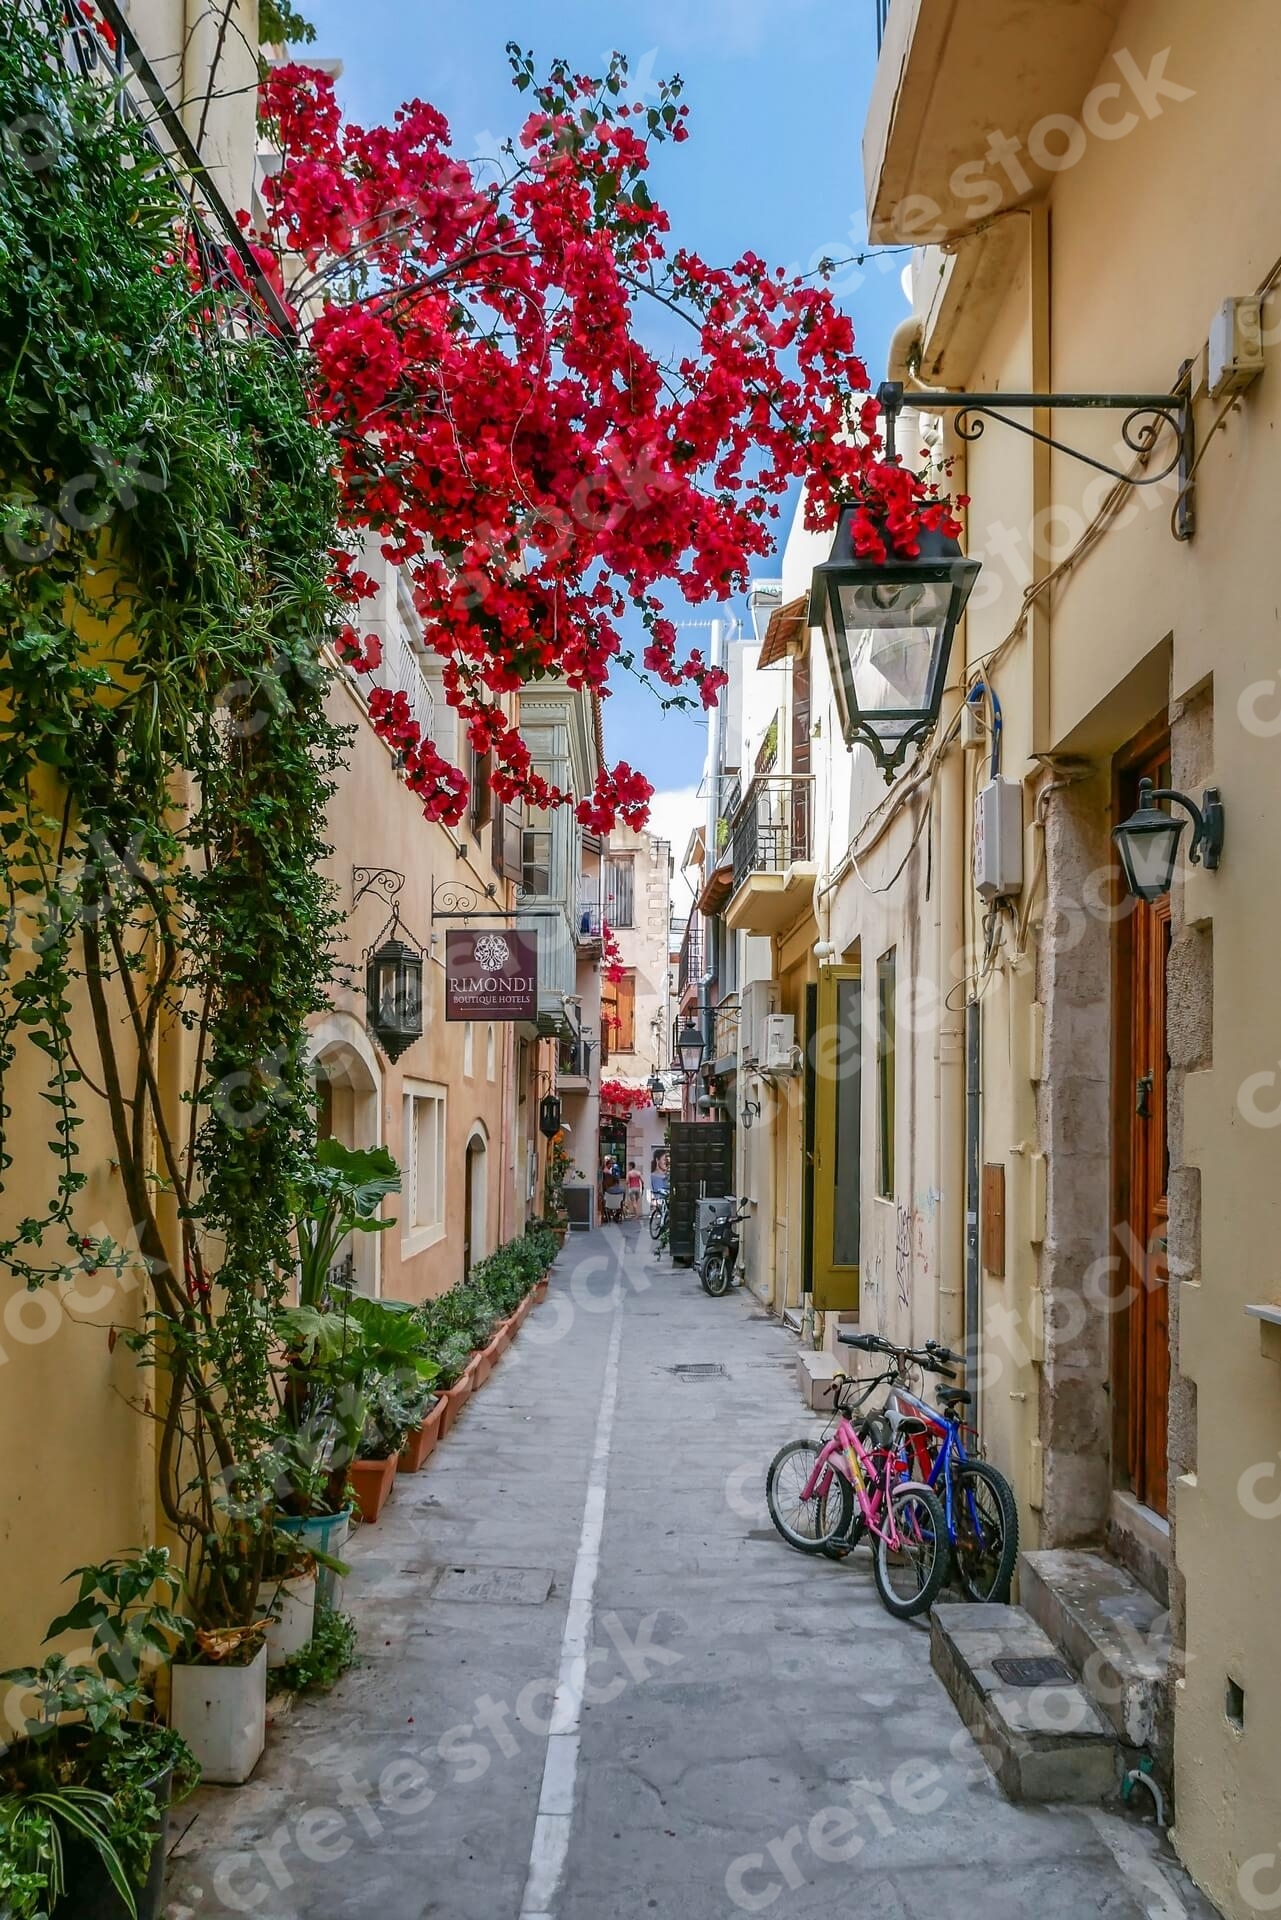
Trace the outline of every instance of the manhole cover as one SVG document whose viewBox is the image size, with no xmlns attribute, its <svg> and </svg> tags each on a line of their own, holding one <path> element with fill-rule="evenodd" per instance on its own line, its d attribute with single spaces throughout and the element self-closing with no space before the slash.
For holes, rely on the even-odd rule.
<svg viewBox="0 0 1281 1920">
<path fill-rule="evenodd" d="M 447 1567 L 434 1589 L 432 1598 L 445 1601 L 521 1605 L 539 1605 L 547 1600 L 551 1591 L 552 1575 L 548 1570 L 502 1567 Z"/>
<path fill-rule="evenodd" d="M 999 1679 L 1009 1685 L 1020 1688 L 1032 1688 L 1045 1685 L 1071 1683 L 1074 1677 L 1070 1669 L 1060 1660 L 1051 1656 L 1025 1657 L 1002 1656 L 992 1660 L 992 1669 Z"/>
<path fill-rule="evenodd" d="M 684 1381 L 698 1381 L 718 1377 L 725 1377 L 727 1371 L 723 1365 L 716 1363 L 680 1363 L 668 1369 L 674 1375 Z"/>
</svg>

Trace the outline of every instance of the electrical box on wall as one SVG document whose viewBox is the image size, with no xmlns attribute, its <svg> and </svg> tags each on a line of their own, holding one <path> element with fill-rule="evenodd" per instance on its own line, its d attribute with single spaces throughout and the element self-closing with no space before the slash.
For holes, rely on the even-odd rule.
<svg viewBox="0 0 1281 1920">
<path fill-rule="evenodd" d="M 788 1014 L 771 1014 L 765 1018 L 763 1055 L 761 1063 L 762 1071 L 769 1073 L 790 1073 L 795 1070 L 795 1018 Z"/>
<path fill-rule="evenodd" d="M 1023 882 L 1023 832 L 1021 783 L 998 776 L 988 781 L 977 796 L 974 831 L 974 882 L 980 897 L 989 901 L 1021 892 Z"/>
<path fill-rule="evenodd" d="M 1256 295 L 1232 298 L 1224 302 L 1212 321 L 1208 340 L 1206 367 L 1208 392 L 1212 399 L 1242 391 L 1265 370 L 1262 336 L 1262 299 Z"/>
</svg>

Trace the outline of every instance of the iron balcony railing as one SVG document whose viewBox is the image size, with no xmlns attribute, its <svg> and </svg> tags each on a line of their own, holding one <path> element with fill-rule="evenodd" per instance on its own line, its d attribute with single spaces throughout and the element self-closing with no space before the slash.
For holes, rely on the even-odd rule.
<svg viewBox="0 0 1281 1920">
<path fill-rule="evenodd" d="M 753 873 L 785 873 L 795 862 L 808 860 L 811 848 L 811 776 L 772 776 L 753 781 L 732 827 L 733 886 L 736 892 Z"/>
<path fill-rule="evenodd" d="M 205 286 L 215 298 L 201 316 L 218 331 L 262 332 L 291 347 L 297 344 L 298 330 L 292 314 L 261 268 L 246 237 L 128 23 L 117 0 L 95 0 L 95 8 L 109 32 L 105 36 L 74 0 L 22 0 L 43 18 L 65 61 L 84 77 L 102 82 L 104 110 L 137 122 L 188 211 L 191 252 Z"/>
<path fill-rule="evenodd" d="M 576 930 L 576 938 L 581 949 L 593 949 L 601 946 L 603 939 L 603 916 L 601 906 L 594 902 L 580 901 Z"/>
<path fill-rule="evenodd" d="M 692 913 L 683 938 L 678 969 L 678 997 L 683 997 L 690 985 L 696 985 L 702 976 L 704 948 L 703 925 L 701 918 L 697 913 Z"/>
<path fill-rule="evenodd" d="M 877 40 L 878 55 L 883 44 L 884 36 L 887 23 L 891 0 L 875 0 Z"/>
</svg>

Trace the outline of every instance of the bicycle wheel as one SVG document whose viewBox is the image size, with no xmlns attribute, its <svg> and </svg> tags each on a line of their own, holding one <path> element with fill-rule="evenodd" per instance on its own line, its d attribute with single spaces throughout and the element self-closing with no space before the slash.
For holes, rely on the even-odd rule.
<svg viewBox="0 0 1281 1920">
<path fill-rule="evenodd" d="M 728 1291 L 731 1284 L 733 1271 L 728 1250 L 721 1250 L 708 1255 L 705 1259 L 701 1271 L 702 1283 L 706 1292 L 713 1297 L 720 1297 Z"/>
<path fill-rule="evenodd" d="M 908 1620 L 928 1610 L 941 1589 L 949 1563 L 946 1523 L 942 1507 L 929 1489 L 917 1482 L 901 1481 L 891 1490 L 890 1501 L 899 1543 L 892 1548 L 884 1537 L 876 1538 L 873 1550 L 873 1570 L 878 1593 L 883 1605 L 897 1619 Z"/>
<path fill-rule="evenodd" d="M 953 1469 L 953 1559 L 960 1582 L 970 1600 L 1007 1603 L 1018 1552 L 1018 1519 L 1016 1502 L 1010 1485 L 998 1471 L 980 1460 L 967 1460 Z"/>
<path fill-rule="evenodd" d="M 649 1230 L 651 1239 L 657 1243 L 660 1239 L 665 1225 L 666 1209 L 656 1204 L 651 1209 L 649 1217 Z"/>
<path fill-rule="evenodd" d="M 807 1553 L 821 1553 L 827 1541 L 849 1532 L 855 1501 L 850 1483 L 833 1466 L 826 1491 L 804 1499 L 803 1493 L 821 1452 L 820 1443 L 809 1438 L 786 1443 L 773 1458 L 767 1471 L 766 1498 L 771 1520 L 785 1541 L 796 1550 Z"/>
</svg>

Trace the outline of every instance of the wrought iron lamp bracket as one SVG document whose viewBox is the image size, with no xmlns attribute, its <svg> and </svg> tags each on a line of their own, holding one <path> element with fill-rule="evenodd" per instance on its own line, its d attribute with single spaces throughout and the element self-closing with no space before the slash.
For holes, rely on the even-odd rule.
<svg viewBox="0 0 1281 1920">
<path fill-rule="evenodd" d="M 1190 797 L 1177 789 L 1153 787 L 1147 779 L 1140 782 L 1140 807 L 1152 806 L 1159 801 L 1170 801 L 1182 807 L 1190 817 L 1193 830 L 1188 856 L 1190 864 L 1203 864 L 1207 870 L 1214 871 L 1219 867 L 1224 837 L 1224 813 L 1220 790 L 1216 787 L 1205 789 L 1200 806 Z"/>
<path fill-rule="evenodd" d="M 473 920 L 510 920 L 513 913 L 535 918 L 554 917 L 561 912 L 561 908 L 546 903 L 532 904 L 539 897 L 517 888 L 509 907 L 492 906 L 497 897 L 497 887 L 493 882 L 479 887 L 452 879 L 432 884 L 432 922 L 457 921 L 465 924 Z"/>
<path fill-rule="evenodd" d="M 991 393 L 914 391 L 907 396 L 902 382 L 883 382 L 876 393 L 884 421 L 886 457 L 896 459 L 896 421 L 907 397 L 923 413 L 954 413 L 957 436 L 970 443 L 982 437 L 989 418 L 1115 479 L 1139 486 L 1155 486 L 1177 473 L 1180 488 L 1174 518 L 1175 538 L 1190 541 L 1195 531 L 1194 471 L 1196 456 L 1195 429 L 1191 393 L 1191 361 L 1182 363 L 1173 392 L 1138 394 L 1084 393 Z M 1157 469 L 1137 473 L 1113 465 L 1009 415 L 1013 413 L 1063 410 L 1122 412 L 1121 438 L 1134 456 L 1150 457 L 1167 427 L 1174 437 L 1174 450 Z"/>
<path fill-rule="evenodd" d="M 367 893 L 376 892 L 385 901 L 394 905 L 405 883 L 405 875 L 397 870 L 380 867 L 354 866 L 352 870 L 353 898 L 353 908 Z"/>
</svg>

